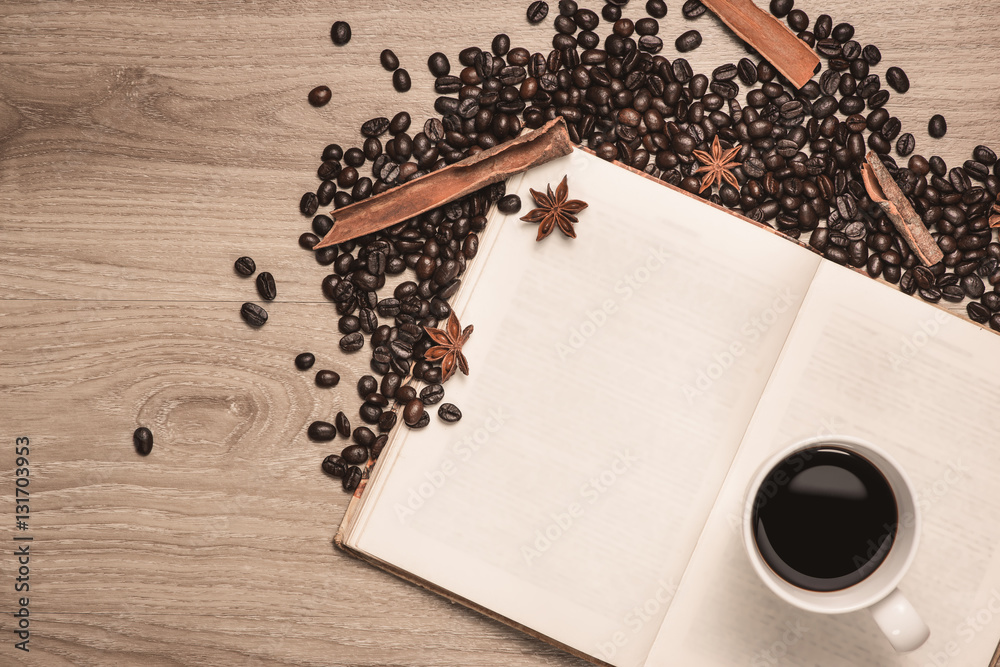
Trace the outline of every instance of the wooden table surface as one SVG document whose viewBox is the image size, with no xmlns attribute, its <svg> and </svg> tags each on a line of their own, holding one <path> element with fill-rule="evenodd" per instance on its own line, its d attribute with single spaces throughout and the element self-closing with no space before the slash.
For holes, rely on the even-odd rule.
<svg viewBox="0 0 1000 667">
<path fill-rule="evenodd" d="M 486 47 L 498 30 L 532 51 L 550 49 L 551 19 L 535 27 L 525 21 L 526 0 L 510 3 L 429 0 L 224 2 L 107 0 L 91 2 L 5 0 L 0 6 L 0 284 L 0 541 L 0 665 L 579 665 L 581 661 L 356 561 L 331 546 L 349 497 L 318 468 L 329 448 L 306 439 L 306 425 L 344 406 L 356 407 L 353 386 L 365 369 L 363 358 L 338 355 L 335 313 L 318 288 L 327 271 L 296 245 L 309 223 L 296 211 L 300 194 L 315 187 L 320 152 L 330 142 L 357 146 L 361 121 L 407 109 L 422 124 L 435 98 L 425 60 L 436 49 L 452 57 L 469 44 Z M 913 88 L 889 107 L 917 138 L 917 151 L 959 164 L 979 142 L 1000 148 L 1000 57 L 994 26 L 998 11 L 992 0 L 798 1 L 813 19 L 822 12 L 858 25 L 857 40 L 880 45 L 884 58 L 877 72 L 894 63 L 906 69 Z M 276 277 L 279 295 L 266 328 L 250 329 L 237 315 L 241 302 L 256 299 L 253 281 L 236 276 L 231 263 L 244 253 Z M 709 14 L 695 21 L 706 42 L 688 58 L 702 73 L 743 56 L 743 48 Z M 30 437 L 30 528 L 15 530 L 15 440 Z M 344 377 L 336 390 L 320 390 L 291 364 L 295 354 L 309 349 Z M 414 79 L 410 93 L 396 94 L 377 57 L 384 47 L 392 47 Z M 14 536 L 30 536 L 30 593 L 15 593 Z M 30 654 L 14 649 L 15 611 L 19 596 L 30 598 Z M 660 31 L 667 43 L 692 24 L 681 17 L 681 0 L 671 0 Z M 140 423 L 153 429 L 157 445 L 147 459 L 135 455 L 130 434 Z M 345 48 L 332 45 L 328 33 L 333 20 L 349 20 L 354 38 Z M 307 92 L 320 83 L 334 89 L 334 102 L 319 110 L 306 104 Z M 950 130 L 944 140 L 930 140 L 925 127 L 931 113 L 945 113 Z M 634 20 L 646 15 L 640 0 L 628 6 Z"/>
</svg>

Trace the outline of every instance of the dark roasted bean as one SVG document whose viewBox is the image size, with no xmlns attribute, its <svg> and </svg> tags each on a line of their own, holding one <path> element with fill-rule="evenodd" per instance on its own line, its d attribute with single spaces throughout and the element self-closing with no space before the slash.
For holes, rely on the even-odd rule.
<svg viewBox="0 0 1000 667">
<path fill-rule="evenodd" d="M 310 424 L 307 433 L 308 437 L 315 441 L 329 441 L 334 439 L 336 435 L 336 430 L 333 424 L 325 421 L 315 421 Z"/>
<path fill-rule="evenodd" d="M 403 418 L 405 423 L 409 426 L 413 426 L 418 423 L 421 418 L 425 413 L 424 404 L 420 399 L 415 398 L 407 402 L 403 411 Z"/>
<path fill-rule="evenodd" d="M 702 35 L 696 30 L 688 30 L 676 38 L 675 43 L 675 47 L 679 52 L 684 53 L 692 51 L 700 46 L 702 42 Z"/>
<path fill-rule="evenodd" d="M 526 14 L 528 22 L 534 24 L 539 23 L 545 19 L 548 13 L 548 4 L 542 0 L 536 0 L 529 5 Z"/>
<path fill-rule="evenodd" d="M 320 387 L 329 388 L 335 387 L 339 383 L 340 379 L 339 374 L 331 370 L 321 370 L 316 373 L 315 380 L 316 385 Z"/>
<path fill-rule="evenodd" d="M 256 287 L 261 298 L 267 301 L 273 301 L 276 297 L 276 287 L 274 279 L 271 273 L 267 272 L 261 272 L 256 279 Z"/>
<path fill-rule="evenodd" d="M 347 464 L 341 456 L 337 455 L 330 455 L 325 457 L 321 465 L 323 471 L 328 474 L 335 477 L 343 477 L 347 471 Z"/>
<path fill-rule="evenodd" d="M 297 369 L 305 371 L 311 368 L 315 362 L 315 357 L 312 353 L 304 352 L 296 356 L 294 362 Z"/>
<path fill-rule="evenodd" d="M 398 92 L 407 92 L 411 87 L 411 79 L 407 70 L 403 68 L 399 68 L 394 71 L 392 77 L 392 82 L 394 89 Z"/>
<path fill-rule="evenodd" d="M 936 138 L 941 138 L 947 133 L 947 126 L 945 118 L 941 114 L 937 114 L 932 116 L 928 124 L 928 132 L 931 137 Z"/>
<path fill-rule="evenodd" d="M 243 276 L 250 276 L 257 270 L 253 259 L 247 256 L 245 256 L 237 259 L 234 266 L 236 272 Z"/>
<path fill-rule="evenodd" d="M 886 83 L 899 93 L 905 93 L 909 90 L 910 84 L 908 78 L 903 70 L 897 67 L 889 67 L 885 73 Z"/>
<path fill-rule="evenodd" d="M 265 309 L 254 303 L 248 302 L 242 305 L 241 310 L 241 316 L 246 322 L 252 326 L 257 327 L 263 326 L 267 321 L 268 315 Z"/>
<path fill-rule="evenodd" d="M 451 423 L 459 421 L 462 416 L 462 412 L 458 407 L 451 403 L 442 403 L 438 409 L 438 415 L 443 421 Z"/>
<path fill-rule="evenodd" d="M 359 467 L 355 466 L 350 466 L 342 479 L 342 484 L 344 491 L 353 492 L 359 485 L 363 475 Z"/>
<path fill-rule="evenodd" d="M 150 429 L 146 427 L 138 427 L 133 434 L 133 443 L 137 453 L 142 456 L 146 456 L 150 454 L 153 444 L 153 435 Z"/>
<path fill-rule="evenodd" d="M 364 336 L 360 331 L 343 336 L 339 341 L 339 345 L 342 350 L 346 352 L 353 352 L 361 349 L 364 345 Z"/>
<path fill-rule="evenodd" d="M 430 384 L 422 389 L 419 394 L 420 398 L 425 405 L 432 405 L 437 403 L 444 397 L 444 390 L 441 384 Z"/>
<path fill-rule="evenodd" d="M 395 70 L 399 67 L 399 59 L 391 49 L 384 49 L 380 55 L 380 62 L 383 68 L 391 72 Z"/>
<path fill-rule="evenodd" d="M 365 463 L 368 459 L 368 451 L 367 446 L 359 444 L 346 446 L 341 452 L 341 456 L 346 463 L 356 465 Z"/>
</svg>

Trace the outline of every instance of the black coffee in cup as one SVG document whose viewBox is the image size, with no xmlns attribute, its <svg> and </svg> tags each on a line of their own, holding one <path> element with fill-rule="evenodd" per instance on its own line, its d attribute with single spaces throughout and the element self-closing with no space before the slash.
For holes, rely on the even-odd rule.
<svg viewBox="0 0 1000 667">
<path fill-rule="evenodd" d="M 755 543 L 763 559 L 776 574 L 793 585 L 807 590 L 827 592 L 843 589 L 858 583 L 875 571 L 888 555 L 895 537 L 898 520 L 897 503 L 890 485 L 883 474 L 867 459 L 844 448 L 820 445 L 796 452 L 782 461 L 770 471 L 757 491 L 753 505 L 752 524 Z"/>
</svg>

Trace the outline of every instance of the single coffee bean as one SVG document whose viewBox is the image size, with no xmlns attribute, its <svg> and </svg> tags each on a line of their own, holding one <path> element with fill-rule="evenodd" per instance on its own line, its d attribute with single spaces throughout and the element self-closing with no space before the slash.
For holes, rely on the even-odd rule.
<svg viewBox="0 0 1000 667">
<path fill-rule="evenodd" d="M 308 370 L 315 364 L 315 357 L 312 353 L 304 352 L 296 356 L 294 362 L 296 367 L 300 370 Z"/>
<path fill-rule="evenodd" d="M 334 439 L 336 435 L 336 430 L 333 424 L 323 421 L 315 421 L 310 424 L 307 433 L 309 438 L 315 441 L 329 441 Z"/>
<path fill-rule="evenodd" d="M 441 419 L 446 422 L 456 422 L 460 420 L 462 416 L 462 412 L 458 407 L 451 403 L 442 403 L 438 410 L 438 414 Z"/>
<path fill-rule="evenodd" d="M 342 485 L 344 490 L 348 492 L 353 492 L 359 485 L 363 475 L 359 467 L 355 466 L 351 466 L 344 475 L 342 479 Z"/>
<path fill-rule="evenodd" d="M 399 67 L 399 59 L 391 49 L 384 49 L 380 54 L 380 63 L 384 69 L 391 72 L 395 70 Z"/>
<path fill-rule="evenodd" d="M 407 403 L 403 410 L 403 418 L 405 423 L 410 426 L 413 426 L 418 423 L 421 417 L 425 414 L 424 403 L 419 399 L 415 398 Z"/>
<path fill-rule="evenodd" d="M 261 272 L 256 279 L 256 287 L 261 298 L 267 301 L 273 301 L 276 297 L 276 287 L 274 279 L 271 273 L 267 272 Z"/>
<path fill-rule="evenodd" d="M 972 321 L 982 324 L 986 323 L 990 320 L 991 314 L 990 309 L 978 302 L 970 302 L 967 306 L 967 314 Z"/>
<path fill-rule="evenodd" d="M 383 434 L 383 435 L 378 436 L 371 446 L 370 449 L 372 459 L 378 459 L 378 458 L 384 449 L 388 441 L 388 435 Z"/>
<path fill-rule="evenodd" d="M 331 28 L 331 38 L 334 44 L 340 46 L 347 44 L 351 38 L 351 27 L 346 21 L 335 21 Z"/>
<path fill-rule="evenodd" d="M 507 194 L 498 201 L 497 206 L 499 211 L 505 214 L 514 214 L 520 211 L 521 207 L 521 201 L 519 196 L 515 194 Z"/>
<path fill-rule="evenodd" d="M 300 212 L 305 216 L 310 218 L 314 216 L 318 207 L 318 199 L 315 193 L 310 192 L 306 192 L 301 197 L 299 205 Z"/>
<path fill-rule="evenodd" d="M 875 66 L 880 62 L 882 57 L 879 49 L 873 45 L 866 45 L 862 52 L 862 56 L 867 63 L 871 66 Z"/>
<path fill-rule="evenodd" d="M 436 52 L 430 55 L 427 62 L 430 73 L 435 77 L 440 77 L 448 75 L 450 71 L 450 63 L 446 55 L 440 52 Z"/>
<path fill-rule="evenodd" d="M 363 422 L 370 424 L 377 424 L 383 412 L 381 407 L 367 403 L 364 403 L 359 409 L 359 414 Z"/>
<path fill-rule="evenodd" d="M 549 8 L 547 3 L 542 0 L 536 0 L 529 5 L 526 15 L 529 23 L 535 24 L 539 23 L 545 19 L 548 13 Z"/>
<path fill-rule="evenodd" d="M 444 390 L 441 384 L 432 384 L 423 388 L 420 392 L 419 397 L 425 405 L 432 405 L 441 401 L 444 396 Z"/>
<path fill-rule="evenodd" d="M 328 474 L 335 477 L 343 477 L 347 470 L 347 464 L 341 456 L 335 455 L 330 455 L 325 457 L 321 465 L 323 471 Z"/>
<path fill-rule="evenodd" d="M 343 336 L 339 341 L 339 345 L 342 350 L 346 352 L 353 352 L 361 349 L 364 345 L 364 336 L 360 331 Z"/>
<path fill-rule="evenodd" d="M 406 405 L 417 397 L 417 391 L 411 385 L 407 385 L 398 388 L 394 397 L 398 404 Z"/>
<path fill-rule="evenodd" d="M 928 126 L 928 132 L 931 137 L 938 138 L 944 137 L 947 131 L 947 126 L 945 118 L 941 114 L 936 114 L 930 118 Z"/>
<path fill-rule="evenodd" d="M 309 232 L 306 232 L 299 236 L 299 245 L 305 249 L 312 250 L 314 246 L 320 242 L 319 236 Z"/>
<path fill-rule="evenodd" d="M 909 90 L 910 84 L 907 76 L 903 70 L 897 67 L 889 67 L 885 73 L 886 82 L 898 93 L 905 93 Z"/>
<path fill-rule="evenodd" d="M 343 411 L 339 411 L 335 418 L 335 426 L 340 435 L 346 438 L 351 436 L 351 427 L 350 422 L 347 416 Z"/>
<path fill-rule="evenodd" d="M 396 423 L 397 419 L 396 413 L 391 411 L 386 411 L 379 417 L 378 424 L 379 433 L 384 433 L 392 430 Z"/>
<path fill-rule="evenodd" d="M 659 19 L 664 18 L 667 14 L 668 9 L 664 0 L 647 0 L 645 7 L 647 13 L 654 18 Z"/>
<path fill-rule="evenodd" d="M 700 0 L 686 0 L 682 7 L 682 13 L 685 18 L 691 20 L 699 17 L 705 13 L 708 10 Z"/>
<path fill-rule="evenodd" d="M 250 302 L 242 304 L 240 313 L 242 318 L 250 325 L 256 327 L 262 326 L 267 322 L 268 316 L 266 310 L 258 305 Z"/>
<path fill-rule="evenodd" d="M 395 90 L 402 93 L 411 89 L 411 79 L 407 70 L 403 68 L 399 68 L 393 72 L 392 79 L 392 83 Z"/>
<path fill-rule="evenodd" d="M 151 430 L 146 427 L 138 427 L 133 434 L 133 443 L 137 453 L 143 456 L 147 456 L 151 451 L 153 444 L 153 436 Z"/>
<path fill-rule="evenodd" d="M 378 382 L 372 375 L 364 375 L 358 380 L 357 387 L 358 395 L 363 399 L 364 399 L 371 394 L 378 392 Z"/>
<path fill-rule="evenodd" d="M 350 464 L 359 465 L 368 461 L 368 450 L 366 446 L 358 444 L 346 446 L 341 452 L 341 456 L 346 463 Z"/>
<path fill-rule="evenodd" d="M 690 30 L 681 34 L 675 41 L 676 50 L 682 53 L 686 53 L 692 51 L 700 46 L 702 42 L 702 35 L 696 30 Z"/>
<path fill-rule="evenodd" d="M 794 0 L 771 0 L 769 7 L 771 13 L 778 18 L 785 18 L 792 9 L 794 5 Z"/>
<path fill-rule="evenodd" d="M 332 99 L 332 93 L 330 88 L 324 85 L 321 85 L 311 90 L 308 95 L 308 100 L 311 105 L 315 107 L 321 107 L 326 105 Z"/>
<path fill-rule="evenodd" d="M 388 130 L 390 122 L 388 118 L 384 117 L 375 117 L 362 124 L 361 131 L 362 135 L 366 137 L 376 137 L 382 135 Z"/>
<path fill-rule="evenodd" d="M 977 145 L 973 152 L 973 157 L 976 161 L 988 166 L 994 165 L 998 161 L 997 154 L 991 149 L 984 145 Z"/>
<path fill-rule="evenodd" d="M 317 386 L 325 388 L 331 388 L 336 386 L 340 380 L 339 374 L 331 370 L 321 370 L 316 373 L 315 382 Z"/>
<path fill-rule="evenodd" d="M 370 447 L 376 437 L 373 431 L 367 427 L 361 426 L 354 429 L 352 437 L 355 443 L 364 447 Z"/>
<path fill-rule="evenodd" d="M 840 23 L 833 28 L 831 35 L 836 41 L 842 44 L 852 39 L 854 35 L 855 31 L 854 27 L 848 23 Z"/>
<path fill-rule="evenodd" d="M 244 256 L 237 259 L 234 265 L 236 272 L 243 276 L 250 276 L 255 272 L 256 268 L 254 260 L 248 256 Z"/>
<path fill-rule="evenodd" d="M 430 419 L 429 412 L 428 414 L 425 410 L 415 424 L 409 425 L 411 429 L 418 429 L 426 427 L 429 423 Z"/>
<path fill-rule="evenodd" d="M 915 139 L 911 133 L 905 133 L 900 135 L 897 141 L 896 146 L 897 153 L 902 157 L 905 157 L 911 154 L 915 148 Z"/>
</svg>

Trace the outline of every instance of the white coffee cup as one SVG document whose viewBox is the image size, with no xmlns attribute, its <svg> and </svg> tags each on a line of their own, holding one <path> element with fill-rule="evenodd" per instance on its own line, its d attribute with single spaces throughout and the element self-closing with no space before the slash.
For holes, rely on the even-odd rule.
<svg viewBox="0 0 1000 667">
<path fill-rule="evenodd" d="M 797 443 L 777 453 L 765 462 L 754 476 L 748 488 L 744 506 L 743 527 L 744 543 L 753 568 L 768 587 L 783 600 L 802 609 L 816 613 L 837 614 L 868 608 L 876 623 L 897 651 L 904 652 L 915 650 L 925 642 L 929 635 L 929 628 L 897 587 L 915 557 L 921 529 L 918 504 L 914 489 L 904 471 L 893 458 L 870 443 L 854 437 L 837 435 L 811 438 Z M 824 592 L 803 589 L 787 581 L 772 570 L 762 556 L 755 540 L 753 526 L 753 505 L 758 491 L 771 471 L 782 461 L 799 451 L 824 445 L 848 450 L 866 459 L 878 469 L 889 483 L 897 504 L 897 524 L 895 537 L 884 561 L 868 576 L 856 584 L 839 590 Z"/>
</svg>

